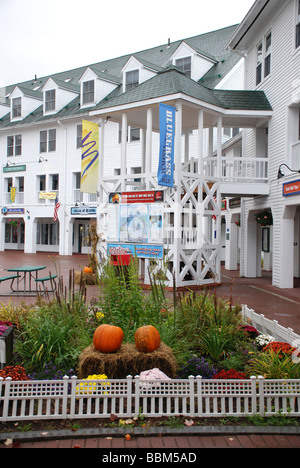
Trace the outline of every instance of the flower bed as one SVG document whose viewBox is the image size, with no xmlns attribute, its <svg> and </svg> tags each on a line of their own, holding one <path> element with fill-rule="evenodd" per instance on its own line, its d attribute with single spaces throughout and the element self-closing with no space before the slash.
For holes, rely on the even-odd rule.
<svg viewBox="0 0 300 468">
<path fill-rule="evenodd" d="M 143 294 L 129 267 L 125 279 L 111 272 L 102 279 L 100 297 L 87 304 L 84 288 L 67 292 L 58 285 L 58 294 L 54 301 L 36 304 L 27 314 L 19 308 L 8 307 L 0 309 L 0 320 L 13 323 L 16 331 L 15 336 L 14 361 L 17 367 L 22 365 L 24 372 L 14 372 L 13 368 L 3 369 L 2 378 L 12 378 L 7 385 L 23 376 L 32 381 L 36 392 L 39 382 L 48 382 L 49 398 L 57 398 L 55 405 L 67 405 L 60 392 L 72 393 L 73 404 L 80 402 L 81 418 L 84 413 L 85 397 L 90 405 L 104 405 L 106 415 L 114 406 L 112 382 L 121 382 L 118 391 L 118 403 L 126 414 L 136 414 L 139 397 L 146 413 L 157 414 L 157 408 L 175 414 L 188 414 L 188 405 L 200 405 L 201 396 L 200 387 L 207 393 L 206 405 L 210 408 L 215 404 L 208 392 L 220 392 L 220 397 L 231 395 L 236 399 L 232 409 L 226 401 L 221 399 L 214 414 L 219 414 L 223 404 L 223 414 L 233 414 L 235 409 L 240 408 L 239 413 L 255 413 L 256 387 L 260 377 L 288 381 L 292 379 L 300 386 L 300 366 L 295 358 L 297 351 L 293 344 L 288 345 L 271 333 L 262 332 L 242 315 L 240 306 L 220 300 L 216 295 L 189 293 L 177 296 L 173 304 L 165 297 L 163 285 L 153 280 L 151 293 Z M 151 353 L 141 353 L 145 365 L 137 367 L 137 357 L 132 364 L 128 360 L 125 376 L 118 373 L 115 363 L 119 350 L 111 354 L 111 364 L 115 366 L 114 371 L 94 368 L 79 376 L 88 380 L 76 380 L 77 390 L 72 383 L 80 368 L 80 355 L 91 346 L 94 332 L 100 325 L 109 323 L 121 328 L 124 334 L 124 341 L 120 349 L 134 349 L 133 358 L 136 354 L 134 334 L 139 328 L 148 325 L 158 328 L 161 346 Z M 133 390 L 127 385 L 126 375 L 136 376 L 140 374 L 138 382 L 145 382 L 141 387 L 133 407 L 126 413 Z M 159 353 L 164 346 L 172 351 L 172 372 L 163 367 Z M 294 414 L 298 414 L 298 388 L 292 388 L 296 399 Z M 179 390 L 178 403 L 165 395 L 172 391 L 175 395 Z M 93 398 L 103 398 L 98 404 Z M 195 412 L 202 415 L 202 407 Z M 104 359 L 97 351 L 97 358 Z M 197 400 L 193 400 L 197 388 Z M 189 377 L 194 376 L 193 385 Z M 164 372 L 164 379 L 158 378 Z M 244 396 L 239 399 L 241 390 Z M 157 392 L 154 398 L 152 390 Z M 28 384 L 26 391 L 32 387 Z"/>
</svg>

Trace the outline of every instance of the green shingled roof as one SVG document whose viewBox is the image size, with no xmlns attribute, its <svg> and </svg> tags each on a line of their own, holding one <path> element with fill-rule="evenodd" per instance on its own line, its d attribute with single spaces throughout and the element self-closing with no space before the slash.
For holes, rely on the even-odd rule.
<svg viewBox="0 0 300 468">
<path fill-rule="evenodd" d="M 127 92 L 106 98 L 95 107 L 95 109 L 102 109 L 129 104 L 159 97 L 181 93 L 207 103 L 224 109 L 251 110 L 272 110 L 264 92 L 248 91 L 215 90 L 206 87 L 201 84 L 196 82 L 188 77 L 182 72 L 172 65 L 150 79 L 133 88 Z"/>
<path fill-rule="evenodd" d="M 212 105 L 227 109 L 254 110 L 271 110 L 271 107 L 263 92 L 249 91 L 226 91 L 213 89 L 241 58 L 224 48 L 235 30 L 237 25 L 229 27 L 197 36 L 173 42 L 113 59 L 108 60 L 24 82 L 17 85 L 24 93 L 39 98 L 43 95 L 40 91 L 50 77 L 59 85 L 79 93 L 79 80 L 89 66 L 100 78 L 115 82 L 117 86 L 115 90 L 97 105 L 90 108 L 81 109 L 79 95 L 56 114 L 49 116 L 43 116 L 43 106 L 39 107 L 28 116 L 21 121 L 15 122 L 10 122 L 9 113 L 0 120 L 0 128 L 17 125 L 27 124 L 71 116 L 78 116 L 91 110 L 100 109 L 137 102 L 166 95 L 181 93 Z M 191 79 L 171 65 L 171 57 L 183 41 L 197 52 L 216 62 L 198 83 Z M 127 92 L 123 93 L 122 80 L 122 69 L 132 55 L 145 66 L 156 71 L 156 75 Z M 0 89 L 0 95 L 5 96 L 13 90 L 16 84 Z"/>
</svg>

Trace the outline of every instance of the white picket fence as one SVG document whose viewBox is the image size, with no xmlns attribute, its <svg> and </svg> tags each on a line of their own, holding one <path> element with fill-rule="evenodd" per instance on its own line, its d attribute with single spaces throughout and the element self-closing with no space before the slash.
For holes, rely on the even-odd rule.
<svg viewBox="0 0 300 468">
<path fill-rule="evenodd" d="M 89 380 L 80 380 L 75 377 L 70 378 L 66 376 L 61 380 L 45 381 L 13 381 L 9 378 L 0 378 L 0 422 L 6 421 L 99 418 L 110 418 L 112 414 L 119 418 L 147 417 L 176 416 L 212 418 L 225 417 L 241 417 L 257 415 L 270 416 L 279 414 L 296 417 L 300 415 L 300 380 L 268 380 L 261 377 L 252 377 L 246 380 L 207 380 L 199 376 L 186 379 L 154 380 L 143 380 L 138 377 L 129 376 L 125 379 Z M 262 332 L 271 334 L 278 340 L 292 343 L 300 339 L 292 330 L 286 330 L 275 321 L 271 321 L 244 306 L 243 313 L 245 318 L 251 318 L 253 326 L 257 325 Z"/>
<path fill-rule="evenodd" d="M 248 318 L 253 326 L 262 333 L 270 335 L 274 337 L 276 341 L 286 342 L 297 348 L 300 348 L 300 335 L 296 334 L 291 328 L 286 328 L 279 324 L 278 321 L 274 320 L 267 319 L 263 314 L 257 314 L 253 309 L 249 309 L 247 305 L 242 305 L 242 315 L 246 323 Z"/>
</svg>

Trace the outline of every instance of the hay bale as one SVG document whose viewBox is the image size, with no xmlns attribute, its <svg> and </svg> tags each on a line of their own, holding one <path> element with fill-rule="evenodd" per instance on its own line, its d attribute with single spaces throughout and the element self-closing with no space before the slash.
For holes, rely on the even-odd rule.
<svg viewBox="0 0 300 468">
<path fill-rule="evenodd" d="M 145 353 L 139 352 L 133 344 L 128 343 L 124 343 L 118 351 L 114 353 L 102 353 L 94 349 L 93 343 L 83 351 L 79 358 L 78 377 L 82 379 L 94 374 L 106 374 L 108 378 L 115 379 L 122 379 L 129 375 L 135 376 L 148 369 L 157 368 L 171 378 L 176 378 L 177 364 L 172 351 L 168 346 L 162 343 L 158 349 L 150 353 Z"/>
<path fill-rule="evenodd" d="M 95 273 L 85 273 L 82 271 L 75 271 L 74 274 L 74 283 L 76 284 L 80 284 L 81 282 L 81 278 L 82 278 L 85 285 L 93 285 L 97 284 L 97 280 L 96 275 Z"/>
</svg>

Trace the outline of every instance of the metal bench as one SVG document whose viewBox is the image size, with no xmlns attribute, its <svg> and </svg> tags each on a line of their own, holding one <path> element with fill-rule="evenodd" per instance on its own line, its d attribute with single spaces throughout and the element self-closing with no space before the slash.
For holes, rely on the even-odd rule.
<svg viewBox="0 0 300 468">
<path fill-rule="evenodd" d="M 57 278 L 57 274 L 53 275 L 49 272 L 49 275 L 44 277 L 38 278 L 35 279 L 37 285 L 40 283 L 42 283 L 44 289 L 44 293 L 49 292 L 54 292 L 56 289 L 56 283 L 55 278 Z M 48 290 L 50 289 L 46 288 L 45 283 L 47 282 L 50 281 L 52 289 Z"/>
<path fill-rule="evenodd" d="M 13 290 L 12 286 L 15 279 L 18 278 L 18 275 L 8 275 L 10 276 L 2 277 L 0 279 L 0 283 L 10 280 L 12 280 L 11 283 L 10 287 L 12 291 L 13 291 Z"/>
</svg>

